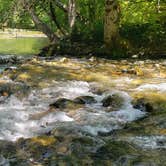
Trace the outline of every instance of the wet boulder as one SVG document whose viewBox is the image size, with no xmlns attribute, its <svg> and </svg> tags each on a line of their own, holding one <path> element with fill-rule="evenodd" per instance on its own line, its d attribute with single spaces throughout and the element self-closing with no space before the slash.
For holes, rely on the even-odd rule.
<svg viewBox="0 0 166 166">
<path fill-rule="evenodd" d="M 149 112 L 153 112 L 154 110 L 152 105 L 145 100 L 147 99 L 142 98 L 140 99 L 138 99 L 138 100 L 134 102 L 133 107 L 136 109 L 140 109 L 138 110 Z"/>
<path fill-rule="evenodd" d="M 166 100 L 164 96 L 163 95 L 161 96 L 158 94 L 154 96 L 152 95 L 153 96 L 148 95 L 150 96 L 145 96 L 141 98 L 135 99 L 134 99 L 132 103 L 134 108 L 139 109 L 139 110 L 147 112 L 152 114 L 165 113 L 166 111 Z"/>
<path fill-rule="evenodd" d="M 81 96 L 79 97 L 78 97 L 73 100 L 75 103 L 82 104 L 92 104 L 97 102 L 94 97 L 90 96 Z"/>
<path fill-rule="evenodd" d="M 49 105 L 51 108 L 55 108 L 62 109 L 62 110 L 65 109 L 77 109 L 82 107 L 82 105 L 73 101 L 69 99 L 63 98 L 61 98 L 59 99 L 53 103 Z"/>
<path fill-rule="evenodd" d="M 113 95 L 106 96 L 102 101 L 102 102 L 103 107 L 107 107 L 111 108 L 107 111 L 115 111 L 119 109 L 120 109 L 123 104 L 124 100 L 123 97 L 119 96 L 121 95 L 115 94 L 111 94 Z"/>
</svg>

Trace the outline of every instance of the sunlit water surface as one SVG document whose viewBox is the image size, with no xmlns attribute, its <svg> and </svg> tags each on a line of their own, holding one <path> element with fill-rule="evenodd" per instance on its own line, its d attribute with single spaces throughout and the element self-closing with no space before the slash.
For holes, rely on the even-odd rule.
<svg viewBox="0 0 166 166">
<path fill-rule="evenodd" d="M 20 99 L 13 95 L 8 98 L 4 102 L 0 104 L 0 140 L 6 140 L 15 141 L 22 137 L 27 138 L 39 135 L 46 133 L 57 127 L 61 126 L 73 128 L 78 130 L 82 135 L 86 134 L 94 136 L 98 135 L 100 133 L 106 133 L 110 132 L 114 130 L 121 129 L 125 126 L 125 124 L 146 116 L 146 112 L 133 108 L 132 101 L 132 97 L 130 96 L 130 92 L 135 92 L 154 91 L 157 93 L 166 93 L 166 84 L 164 79 L 157 78 L 147 80 L 136 87 L 128 86 L 133 82 L 134 78 L 130 78 L 126 76 L 120 78 L 110 79 L 113 84 L 113 87 L 99 95 L 93 92 L 94 87 L 101 86 L 97 82 L 75 81 L 77 80 L 69 81 L 53 81 L 48 84 L 47 88 L 41 89 L 32 90 L 28 96 L 22 99 Z M 62 111 L 58 111 L 50 112 L 44 116 L 35 119 L 31 118 L 33 115 L 37 115 L 43 113 L 49 109 L 49 105 L 57 100 L 57 99 L 62 98 L 73 99 L 80 96 L 93 96 L 97 102 L 92 104 L 87 104 L 81 108 L 76 111 L 72 116 L 68 113 L 72 110 Z M 165 148 L 165 143 L 162 144 L 156 143 L 166 140 L 165 136 L 139 136 L 129 138 L 129 142 L 130 141 L 142 147 L 155 149 L 160 147 Z M 105 107 L 102 106 L 102 99 L 112 94 L 117 94 L 124 98 L 122 107 L 117 111 L 107 112 Z M 5 79 L 11 82 L 13 81 L 9 79 L 2 76 L 1 80 Z M 2 70 L 7 66 L 2 65 L 0 70 Z"/>
<path fill-rule="evenodd" d="M 80 128 L 80 131 L 88 133 L 92 135 L 96 135 L 100 132 L 109 132 L 115 129 L 120 129 L 125 123 L 138 119 L 136 118 L 144 117 L 145 113 L 133 108 L 131 104 L 131 99 L 129 95 L 125 92 L 118 91 L 114 91 L 108 92 L 100 96 L 92 93 L 90 87 L 89 83 L 80 81 L 70 81 L 66 82 L 55 82 L 49 87 L 45 89 L 41 90 L 35 90 L 26 98 L 20 100 L 14 96 L 9 97 L 4 103 L 0 105 L 0 139 L 5 140 L 10 140 L 14 141 L 21 137 L 27 138 L 47 132 L 51 129 L 55 127 L 62 122 L 64 122 L 68 125 L 76 126 Z M 49 109 L 49 105 L 57 99 L 61 97 L 72 99 L 76 97 L 83 96 L 88 96 L 86 95 L 95 97 L 98 102 L 94 104 L 87 105 L 79 110 L 77 112 L 73 117 L 69 117 L 65 112 L 61 112 L 59 111 L 50 113 L 43 117 L 36 120 L 31 120 L 30 117 L 35 114 L 43 112 Z M 124 99 L 124 103 L 122 108 L 118 111 L 106 113 L 102 105 L 101 100 L 106 96 L 113 93 L 117 93 L 121 95 Z"/>
</svg>

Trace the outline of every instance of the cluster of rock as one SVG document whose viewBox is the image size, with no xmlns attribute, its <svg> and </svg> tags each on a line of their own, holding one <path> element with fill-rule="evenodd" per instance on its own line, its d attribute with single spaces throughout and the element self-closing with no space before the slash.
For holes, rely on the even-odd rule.
<svg viewBox="0 0 166 166">
<path fill-rule="evenodd" d="M 16 56 L 0 56 L 0 64 L 16 64 L 20 63 L 20 58 L 19 58 Z"/>
<path fill-rule="evenodd" d="M 81 96 L 79 97 L 78 97 L 73 100 L 68 99 L 64 98 L 60 98 L 56 101 L 48 106 L 52 107 L 50 108 L 56 108 L 61 110 L 65 110 L 66 108 L 69 109 L 77 109 L 82 107 L 83 105 L 88 104 L 92 104 L 97 103 L 97 100 L 92 96 Z M 121 95 L 115 94 L 111 94 L 113 95 L 109 95 L 103 98 L 103 100 L 101 102 L 103 107 L 106 107 L 110 109 L 105 110 L 109 112 L 112 111 L 116 111 L 122 106 L 124 101 L 123 97 L 119 96 Z"/>
</svg>

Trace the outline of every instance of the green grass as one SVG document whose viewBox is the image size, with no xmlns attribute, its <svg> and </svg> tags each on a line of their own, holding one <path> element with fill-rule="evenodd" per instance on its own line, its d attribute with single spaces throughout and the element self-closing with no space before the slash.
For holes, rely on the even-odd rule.
<svg viewBox="0 0 166 166">
<path fill-rule="evenodd" d="M 6 54 L 23 55 L 31 55 L 39 53 L 40 49 L 48 44 L 48 39 L 43 37 L 24 37 L 22 38 L 0 38 L 0 54 Z"/>
</svg>

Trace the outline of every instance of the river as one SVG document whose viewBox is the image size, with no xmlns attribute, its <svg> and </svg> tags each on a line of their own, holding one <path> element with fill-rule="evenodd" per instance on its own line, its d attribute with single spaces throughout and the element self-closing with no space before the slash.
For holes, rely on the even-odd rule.
<svg viewBox="0 0 166 166">
<path fill-rule="evenodd" d="M 39 58 L 33 57 L 27 61 L 23 56 L 24 61 L 17 65 L 9 63 L 3 64 L 1 66 L 0 90 L 1 94 L 0 113 L 0 135 L 1 157 L 0 161 L 1 165 L 12 165 L 12 163 L 26 165 L 40 164 L 45 165 L 55 165 L 61 163 L 68 165 L 106 165 L 142 165 L 162 165 L 165 160 L 166 140 L 165 118 L 166 100 L 166 60 L 155 61 L 147 60 L 143 61 L 137 60 L 121 60 L 121 61 L 91 58 L 92 59 L 80 58 L 80 59 L 64 57 L 56 57 L 51 60 L 44 58 Z M 13 152 L 3 149 L 10 145 Z M 55 102 L 56 108 L 50 106 Z M 29 156 L 24 159 L 24 155 Z M 11 68 L 6 70 L 4 71 L 5 68 Z"/>
</svg>

